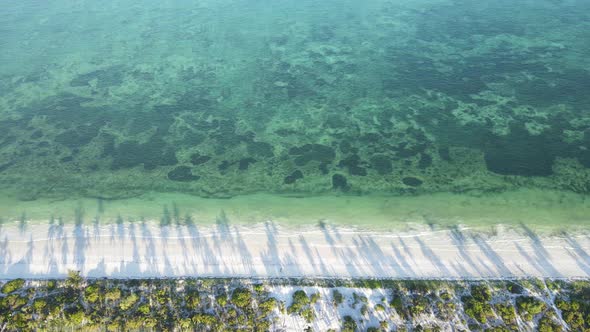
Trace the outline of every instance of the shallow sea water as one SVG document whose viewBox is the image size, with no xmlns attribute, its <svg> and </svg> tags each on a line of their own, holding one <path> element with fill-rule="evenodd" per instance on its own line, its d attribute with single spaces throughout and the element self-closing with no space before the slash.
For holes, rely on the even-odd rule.
<svg viewBox="0 0 590 332">
<path fill-rule="evenodd" d="M 3 4 L 0 13 L 0 216 L 5 220 L 63 218 L 78 219 L 83 210 L 85 223 L 95 217 L 164 219 L 178 204 L 180 213 L 212 221 L 223 211 L 244 222 L 279 219 L 295 223 L 328 220 L 350 224 L 387 225 L 399 221 L 482 223 L 509 222 L 587 224 L 590 201 L 590 2 L 572 0 L 532 1 L 400 0 L 280 1 L 262 0 L 148 1 L 139 4 L 117 1 L 61 0 L 49 2 L 27 0 Z"/>
</svg>

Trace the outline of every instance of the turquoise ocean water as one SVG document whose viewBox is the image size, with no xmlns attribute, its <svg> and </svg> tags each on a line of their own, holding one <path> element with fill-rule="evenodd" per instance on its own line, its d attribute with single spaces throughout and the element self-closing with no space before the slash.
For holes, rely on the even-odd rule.
<svg viewBox="0 0 590 332">
<path fill-rule="evenodd" d="M 266 209 L 280 215 L 285 196 L 304 198 L 303 210 L 338 209 L 347 199 L 357 212 L 370 205 L 373 215 L 387 216 L 395 205 L 407 215 L 452 215 L 448 210 L 473 209 L 460 215 L 505 218 L 506 214 L 493 212 L 509 207 L 522 217 L 542 207 L 555 220 L 585 222 L 590 205 L 587 199 L 590 191 L 590 2 L 571 0 L 531 1 L 403 0 L 305 0 L 99 1 L 81 0 L 31 1 L 2 2 L 0 17 L 0 217 L 35 216 L 72 212 L 81 201 L 99 210 L 102 205 L 131 206 L 134 214 L 158 215 L 171 201 L 182 201 L 184 209 L 210 204 L 221 210 L 225 199 L 233 198 L 242 209 Z M 251 203 L 262 196 L 266 204 Z"/>
</svg>

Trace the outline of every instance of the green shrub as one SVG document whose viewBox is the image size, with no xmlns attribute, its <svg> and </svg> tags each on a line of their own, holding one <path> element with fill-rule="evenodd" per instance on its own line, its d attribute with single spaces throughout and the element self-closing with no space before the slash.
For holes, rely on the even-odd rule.
<svg viewBox="0 0 590 332">
<path fill-rule="evenodd" d="M 264 292 L 265 289 L 263 284 L 255 284 L 254 286 L 254 290 L 258 293 L 260 293 Z"/>
<path fill-rule="evenodd" d="M 319 292 L 318 292 L 311 294 L 310 302 L 313 303 L 317 303 L 321 298 L 321 296 Z"/>
<path fill-rule="evenodd" d="M 84 296 L 89 303 L 94 303 L 98 301 L 100 292 L 99 286 L 95 284 L 86 287 L 84 291 Z"/>
<path fill-rule="evenodd" d="M 402 315 L 404 310 L 403 306 L 403 302 L 402 297 L 398 296 L 394 296 L 390 304 L 399 315 Z"/>
<path fill-rule="evenodd" d="M 105 297 L 106 300 L 111 301 L 117 301 L 120 299 L 121 295 L 121 291 L 117 288 L 113 288 L 106 292 Z"/>
<path fill-rule="evenodd" d="M 354 319 L 350 316 L 345 316 L 343 319 L 343 323 L 342 327 L 341 332 L 356 332 L 357 328 L 357 325 Z"/>
<path fill-rule="evenodd" d="M 376 304 L 375 307 L 375 311 L 380 312 L 386 311 L 385 310 L 385 309 L 384 305 L 380 304 Z"/>
<path fill-rule="evenodd" d="M 584 314 L 581 312 L 573 311 L 569 311 L 562 314 L 563 319 L 567 323 L 571 330 L 582 330 L 582 329 L 585 325 L 585 321 Z"/>
<path fill-rule="evenodd" d="M 139 297 L 137 294 L 133 293 L 131 294 L 122 300 L 119 306 L 123 311 L 129 310 L 131 308 L 139 301 Z"/>
<path fill-rule="evenodd" d="M 364 303 L 360 310 L 361 315 L 363 315 L 363 316 L 367 314 L 368 312 L 368 306 L 365 304 Z"/>
<path fill-rule="evenodd" d="M 500 303 L 495 305 L 495 308 L 497 313 L 507 325 L 508 324 L 516 323 L 516 313 L 514 307 L 510 304 L 500 304 Z"/>
<path fill-rule="evenodd" d="M 522 318 L 528 321 L 532 320 L 534 316 L 542 312 L 546 307 L 545 303 L 533 297 L 525 296 L 521 296 L 516 299 L 516 306 L 518 311 Z"/>
<path fill-rule="evenodd" d="M 43 299 L 35 299 L 33 302 L 33 307 L 36 312 L 42 312 L 47 306 L 47 301 Z"/>
<path fill-rule="evenodd" d="M 448 301 L 452 299 L 452 295 L 448 292 L 445 291 L 440 294 L 440 298 L 445 301 Z"/>
<path fill-rule="evenodd" d="M 200 294 L 197 290 L 191 289 L 186 291 L 185 297 L 185 301 L 186 305 L 190 308 L 195 308 L 199 306 L 201 300 L 200 295 Z"/>
<path fill-rule="evenodd" d="M 544 315 L 539 321 L 538 328 L 537 328 L 539 332 L 559 332 L 563 331 L 563 330 L 562 326 L 555 321 L 552 317 L 552 315 Z"/>
<path fill-rule="evenodd" d="M 150 307 L 148 303 L 140 305 L 137 309 L 137 313 L 138 312 L 142 314 L 147 316 L 150 312 Z"/>
<path fill-rule="evenodd" d="M 69 270 L 68 272 L 68 276 L 66 279 L 66 286 L 74 288 L 78 288 L 82 285 L 83 279 L 80 274 L 80 271 Z"/>
<path fill-rule="evenodd" d="M 295 313 L 300 313 L 304 307 L 310 304 L 310 300 L 307 295 L 303 290 L 297 290 L 292 295 L 293 299 L 292 304 L 287 308 L 287 312 L 290 314 Z"/>
<path fill-rule="evenodd" d="M 343 295 L 336 289 L 334 289 L 332 293 L 333 301 L 335 306 L 342 304 L 343 302 Z"/>
<path fill-rule="evenodd" d="M 217 321 L 213 315 L 199 313 L 195 315 L 194 315 L 192 319 L 195 324 L 210 326 L 214 326 Z"/>
<path fill-rule="evenodd" d="M 227 296 L 224 292 L 224 294 L 221 294 L 215 297 L 216 301 L 219 305 L 223 307 L 226 306 L 227 302 Z"/>
<path fill-rule="evenodd" d="M 308 307 L 304 309 L 302 309 L 300 315 L 309 323 L 311 323 L 315 318 L 315 314 L 313 308 L 309 307 Z"/>
<path fill-rule="evenodd" d="M 267 316 L 269 314 L 277 307 L 278 301 L 274 298 L 271 298 L 259 303 L 258 307 L 261 312 L 263 316 Z"/>
<path fill-rule="evenodd" d="M 9 281 L 2 286 L 1 291 L 1 292 L 5 294 L 9 294 L 14 292 L 20 289 L 24 286 L 25 281 L 22 279 L 16 279 Z"/>
<path fill-rule="evenodd" d="M 418 296 L 412 300 L 412 305 L 408 307 L 411 315 L 413 317 L 415 317 L 421 314 L 426 312 L 429 307 L 429 302 L 427 298 L 423 296 Z"/>
<path fill-rule="evenodd" d="M 481 323 L 486 323 L 489 316 L 493 316 L 493 312 L 492 308 L 490 304 L 486 302 L 481 302 L 470 296 L 461 298 L 464 304 L 464 310 L 467 315 Z"/>
<path fill-rule="evenodd" d="M 250 305 L 252 296 L 251 292 L 247 289 L 243 288 L 237 288 L 233 291 L 231 300 L 235 305 L 239 307 L 244 308 Z"/>
<path fill-rule="evenodd" d="M 471 296 L 476 300 L 480 302 L 486 302 L 490 301 L 492 297 L 490 288 L 487 285 L 483 284 L 478 284 L 480 285 L 475 285 L 471 286 Z"/>
</svg>

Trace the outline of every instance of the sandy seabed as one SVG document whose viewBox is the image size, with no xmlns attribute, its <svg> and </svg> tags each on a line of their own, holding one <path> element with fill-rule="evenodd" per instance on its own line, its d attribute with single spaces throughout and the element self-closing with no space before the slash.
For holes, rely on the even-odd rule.
<svg viewBox="0 0 590 332">
<path fill-rule="evenodd" d="M 590 233 L 576 232 L 541 235 L 523 225 L 506 227 L 498 225 L 493 232 L 482 232 L 459 226 L 441 228 L 422 226 L 410 227 L 405 230 L 374 231 L 324 224 L 309 226 L 286 226 L 269 221 L 252 225 L 233 225 L 221 222 L 214 225 L 174 225 L 162 226 L 156 222 L 127 222 L 108 224 L 3 224 L 0 229 L 0 278 L 52 278 L 65 276 L 69 270 L 79 270 L 84 276 L 125 278 L 140 277 L 256 277 L 265 278 L 288 277 L 342 278 L 357 277 L 382 278 L 512 278 L 525 277 L 590 278 Z"/>
</svg>

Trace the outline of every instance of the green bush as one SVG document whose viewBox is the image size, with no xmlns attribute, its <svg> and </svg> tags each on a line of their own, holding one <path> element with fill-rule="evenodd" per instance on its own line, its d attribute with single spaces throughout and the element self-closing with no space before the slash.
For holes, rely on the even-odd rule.
<svg viewBox="0 0 590 332">
<path fill-rule="evenodd" d="M 319 292 L 318 292 L 311 294 L 310 302 L 313 303 L 317 303 L 321 298 L 321 296 Z"/>
<path fill-rule="evenodd" d="M 471 286 L 471 296 L 476 300 L 480 302 L 486 302 L 490 301 L 492 297 L 490 288 L 487 285 L 483 284 L 477 284 L 479 285 L 475 285 Z"/>
<path fill-rule="evenodd" d="M 84 291 L 84 296 L 89 303 L 94 303 L 98 301 L 100 292 L 99 286 L 95 284 L 86 287 Z"/>
<path fill-rule="evenodd" d="M 333 301 L 335 306 L 342 304 L 343 302 L 343 295 L 336 289 L 334 289 L 332 293 Z"/>
<path fill-rule="evenodd" d="M 258 292 L 256 293 L 260 293 L 264 292 L 265 289 L 263 284 L 255 284 L 254 287 L 254 291 Z"/>
<path fill-rule="evenodd" d="M 5 294 L 9 294 L 14 292 L 20 289 L 24 286 L 25 281 L 22 279 L 16 279 L 9 281 L 2 286 L 1 291 L 1 292 Z"/>
<path fill-rule="evenodd" d="M 502 319 L 506 324 L 511 324 L 516 323 L 516 313 L 514 307 L 510 304 L 502 304 L 500 303 L 495 305 L 495 308 L 497 313 Z"/>
<path fill-rule="evenodd" d="M 121 295 L 121 291 L 117 288 L 113 288 L 106 292 L 105 297 L 106 300 L 111 301 L 117 301 L 120 299 Z"/>
<path fill-rule="evenodd" d="M 402 297 L 398 296 L 394 296 L 390 304 L 399 315 L 402 315 L 404 311 L 403 302 Z"/>
<path fill-rule="evenodd" d="M 47 301 L 43 299 L 35 299 L 33 302 L 33 307 L 36 312 L 42 312 L 47 306 Z"/>
<path fill-rule="evenodd" d="M 195 308 L 199 306 L 201 300 L 199 291 L 192 289 L 190 289 L 186 291 L 185 297 L 185 301 L 186 305 L 190 308 Z"/>
<path fill-rule="evenodd" d="M 546 307 L 545 303 L 533 297 L 525 296 L 521 296 L 516 299 L 516 306 L 518 311 L 522 318 L 529 321 L 533 319 L 535 315 L 540 314 Z"/>
<path fill-rule="evenodd" d="M 310 304 L 310 300 L 307 295 L 303 290 L 298 290 L 294 292 L 292 296 L 293 300 L 291 305 L 287 308 L 287 312 L 290 314 L 295 313 L 299 313 L 302 311 L 304 307 Z"/>
<path fill-rule="evenodd" d="M 137 313 L 138 312 L 146 316 L 150 313 L 150 307 L 148 303 L 140 305 L 137 309 Z"/>
<path fill-rule="evenodd" d="M 76 271 L 70 270 L 68 272 L 68 276 L 66 280 L 66 286 L 74 288 L 78 288 L 82 285 L 83 279 L 80 274 L 80 271 Z"/>
<path fill-rule="evenodd" d="M 308 307 L 304 309 L 302 309 L 300 315 L 309 323 L 311 323 L 315 318 L 315 313 L 313 309 L 314 308 Z"/>
<path fill-rule="evenodd" d="M 476 320 L 481 323 L 487 323 L 487 317 L 493 316 L 493 312 L 492 308 L 490 304 L 486 302 L 481 302 L 470 296 L 462 298 L 465 313 L 470 317 Z"/>
<path fill-rule="evenodd" d="M 139 300 L 139 296 L 137 294 L 133 293 L 128 296 L 124 298 L 121 302 L 119 306 L 123 311 L 126 311 L 133 307 Z"/>
<path fill-rule="evenodd" d="M 258 307 L 261 312 L 262 315 L 265 316 L 269 315 L 278 305 L 278 301 L 274 298 L 269 298 L 259 303 Z"/>
<path fill-rule="evenodd" d="M 411 315 L 413 317 L 415 317 L 426 312 L 428 309 L 430 304 L 427 298 L 423 296 L 418 296 L 412 300 L 412 305 L 408 307 Z"/>
<path fill-rule="evenodd" d="M 239 307 L 244 308 L 250 305 L 252 296 L 251 292 L 247 289 L 243 288 L 237 288 L 233 291 L 231 300 L 235 305 Z"/>
<path fill-rule="evenodd" d="M 539 321 L 538 328 L 537 328 L 539 332 L 559 332 L 563 331 L 563 330 L 562 326 L 555 321 L 552 316 L 553 315 L 544 315 Z"/>
<path fill-rule="evenodd" d="M 221 294 L 215 297 L 216 301 L 219 305 L 223 307 L 226 306 L 227 302 L 227 296 L 224 292 L 224 294 Z"/>
<path fill-rule="evenodd" d="M 368 306 L 365 304 L 362 305 L 364 306 L 361 306 L 360 312 L 363 316 L 367 314 L 368 312 Z"/>
<path fill-rule="evenodd" d="M 343 319 L 343 323 L 342 327 L 341 332 L 356 332 L 357 328 L 357 325 L 354 319 L 350 316 L 345 316 Z"/>
</svg>

